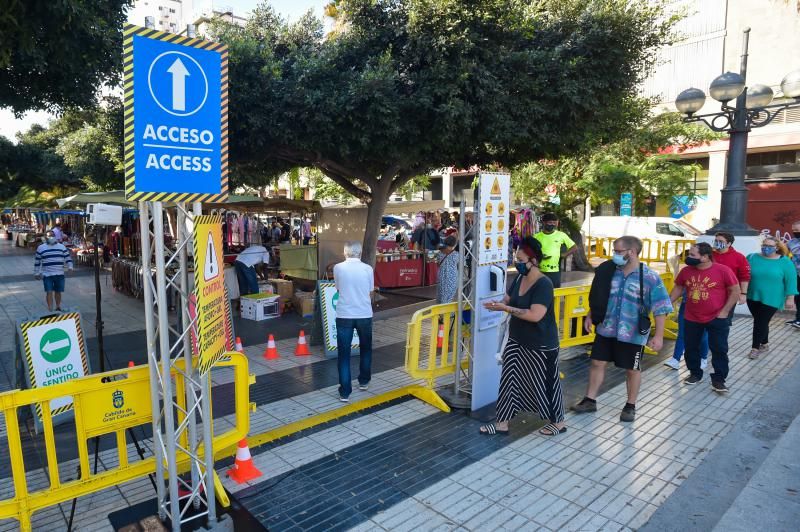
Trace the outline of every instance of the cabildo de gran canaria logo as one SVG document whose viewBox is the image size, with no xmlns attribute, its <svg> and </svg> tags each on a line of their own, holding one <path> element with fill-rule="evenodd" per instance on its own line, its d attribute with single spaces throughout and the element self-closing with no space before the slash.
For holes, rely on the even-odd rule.
<svg viewBox="0 0 800 532">
<path fill-rule="evenodd" d="M 122 391 L 118 390 L 116 390 L 112 395 L 114 408 L 119 409 L 120 407 L 121 409 L 124 404 L 124 396 Z"/>
</svg>

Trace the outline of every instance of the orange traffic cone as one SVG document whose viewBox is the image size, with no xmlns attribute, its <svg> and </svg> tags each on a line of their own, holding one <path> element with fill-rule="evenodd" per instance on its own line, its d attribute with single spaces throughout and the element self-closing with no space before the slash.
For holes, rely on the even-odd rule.
<svg viewBox="0 0 800 532">
<path fill-rule="evenodd" d="M 295 356 L 307 356 L 311 354 L 308 348 L 303 330 L 301 330 L 298 339 L 295 351 Z"/>
<path fill-rule="evenodd" d="M 262 474 L 254 465 L 247 443 L 246 439 L 243 439 L 239 442 L 236 454 L 234 466 L 227 471 L 227 475 L 240 484 L 244 483 L 253 479 L 260 477 Z"/>
<path fill-rule="evenodd" d="M 437 348 L 441 349 L 443 347 L 444 333 L 444 325 L 440 323 L 437 338 Z"/>
<path fill-rule="evenodd" d="M 242 343 L 240 337 L 236 337 L 235 342 L 235 350 L 241 353 L 244 353 Z"/>
<path fill-rule="evenodd" d="M 264 353 L 264 358 L 268 360 L 279 359 L 279 355 L 274 338 L 271 333 L 268 337 L 268 343 Z"/>
</svg>

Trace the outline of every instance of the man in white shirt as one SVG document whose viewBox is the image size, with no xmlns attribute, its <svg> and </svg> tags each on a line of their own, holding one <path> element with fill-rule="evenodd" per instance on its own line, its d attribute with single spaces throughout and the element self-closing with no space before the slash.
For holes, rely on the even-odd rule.
<svg viewBox="0 0 800 532">
<path fill-rule="evenodd" d="M 359 335 L 360 358 L 358 382 L 360 390 L 367 390 L 371 377 L 372 341 L 372 314 L 371 293 L 374 289 L 374 269 L 361 261 L 362 245 L 357 242 L 347 242 L 344 248 L 345 261 L 335 265 L 333 270 L 335 283 L 338 294 L 338 301 L 335 306 L 336 316 L 338 367 L 340 384 L 339 391 L 341 402 L 349 402 L 349 397 L 352 391 L 350 364 L 351 348 L 355 329 Z"/>
<path fill-rule="evenodd" d="M 241 295 L 255 294 L 259 292 L 258 285 L 258 279 L 255 266 L 262 263 L 269 264 L 270 258 L 269 252 L 264 246 L 253 244 L 237 256 L 234 265 Z"/>
</svg>

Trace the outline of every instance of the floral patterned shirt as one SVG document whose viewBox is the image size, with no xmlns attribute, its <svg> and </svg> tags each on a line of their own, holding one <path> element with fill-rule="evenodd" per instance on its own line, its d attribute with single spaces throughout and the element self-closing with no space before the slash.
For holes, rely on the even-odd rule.
<svg viewBox="0 0 800 532">
<path fill-rule="evenodd" d="M 640 345 L 647 344 L 648 336 L 640 335 L 638 331 L 639 301 L 639 292 L 640 280 L 639 267 L 625 277 L 622 267 L 618 267 L 612 277 L 610 294 L 604 321 L 596 327 L 596 333 L 609 338 L 615 338 L 619 341 Z M 644 264 L 643 269 L 644 278 L 643 299 L 646 310 L 656 316 L 670 314 L 673 309 L 669 295 L 659 274 Z"/>
</svg>

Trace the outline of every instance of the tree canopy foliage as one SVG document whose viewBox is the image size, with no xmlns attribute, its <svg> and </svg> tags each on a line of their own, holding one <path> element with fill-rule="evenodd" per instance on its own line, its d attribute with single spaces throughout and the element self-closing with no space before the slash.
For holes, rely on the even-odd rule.
<svg viewBox="0 0 800 532">
<path fill-rule="evenodd" d="M 93 191 L 119 189 L 124 185 L 123 166 L 123 137 L 122 104 L 118 99 L 109 99 L 103 107 L 85 110 L 72 109 L 64 112 L 60 117 L 52 120 L 48 126 L 34 125 L 27 131 L 19 134 L 16 145 L 0 136 L 0 198 L 13 197 L 24 185 L 33 190 L 44 191 L 70 187 Z"/>
<path fill-rule="evenodd" d="M 512 185 L 517 199 L 531 204 L 544 204 L 547 200 L 546 185 L 556 185 L 562 210 L 569 210 L 582 204 L 588 198 L 595 204 L 617 200 L 622 192 L 629 192 L 641 201 L 633 202 L 640 215 L 645 207 L 643 199 L 653 195 L 662 197 L 685 196 L 691 197 L 695 194 L 690 181 L 698 167 L 680 161 L 679 153 L 688 147 L 700 145 L 721 137 L 702 125 L 683 123 L 677 113 L 664 113 L 651 117 L 643 127 L 631 129 L 625 137 L 612 143 L 598 145 L 573 155 L 563 156 L 553 160 L 542 159 L 512 168 Z"/>
<path fill-rule="evenodd" d="M 93 105 L 100 86 L 113 84 L 118 78 L 121 66 L 122 28 L 126 18 L 125 10 L 132 4 L 132 0 L 11 0 L 4 3 L 0 12 L 0 107 L 10 107 L 17 115 L 32 109 L 53 109 L 73 106 L 82 107 Z"/>
<path fill-rule="evenodd" d="M 326 40 L 321 22 L 309 15 L 289 25 L 265 4 L 255 10 L 246 26 L 217 25 L 216 36 L 230 46 L 230 120 L 231 160 L 240 178 L 256 181 L 296 166 L 313 166 L 369 206 L 368 225 L 364 240 L 365 260 L 372 261 L 380 217 L 389 195 L 414 177 L 439 167 L 501 164 L 506 166 L 578 152 L 589 143 L 607 143 L 623 136 L 629 128 L 642 123 L 645 114 L 636 99 L 636 87 L 653 65 L 655 51 L 669 39 L 672 20 L 659 5 L 647 0 L 539 0 L 350 0 L 336 4 L 342 30 Z"/>
</svg>

